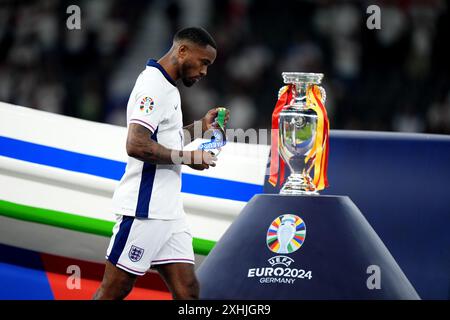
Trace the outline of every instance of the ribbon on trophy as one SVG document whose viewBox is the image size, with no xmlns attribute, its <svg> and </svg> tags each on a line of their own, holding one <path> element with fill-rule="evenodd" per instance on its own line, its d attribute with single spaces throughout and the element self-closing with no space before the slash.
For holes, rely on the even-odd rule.
<svg viewBox="0 0 450 320">
<path fill-rule="evenodd" d="M 226 139 L 224 123 L 226 112 L 226 108 L 218 108 L 218 112 L 216 122 L 220 128 L 214 129 L 213 128 L 211 140 L 207 142 L 201 144 L 198 149 L 206 151 L 218 150 L 213 154 L 218 155 L 222 149 L 220 148 L 226 144 Z"/>
<path fill-rule="evenodd" d="M 279 155 L 278 150 L 278 145 L 279 139 L 278 135 L 279 125 L 279 114 L 283 109 L 292 99 L 292 85 L 286 85 L 280 89 L 278 96 L 278 100 L 275 106 L 272 116 L 272 125 L 271 148 L 271 155 L 270 170 L 269 183 L 276 187 L 278 180 L 279 175 L 280 177 L 280 184 L 282 184 L 284 180 L 285 170 L 285 164 L 283 160 Z"/>
<path fill-rule="evenodd" d="M 312 148 L 305 158 L 305 164 L 311 160 L 311 166 L 307 169 L 308 173 L 314 167 L 314 177 L 313 182 L 317 190 L 322 190 L 328 186 L 327 170 L 328 164 L 329 140 L 329 122 L 326 110 L 322 102 L 323 97 L 321 88 L 316 85 L 311 85 L 307 87 L 306 98 L 306 108 L 311 109 L 316 112 L 318 118 L 317 125 L 317 133 Z M 271 156 L 269 182 L 275 187 L 279 181 L 280 185 L 284 182 L 285 168 L 285 163 L 278 153 L 279 127 L 279 114 L 289 104 L 293 97 L 293 85 L 286 85 L 280 89 L 279 96 L 272 115 L 272 121 Z"/>
</svg>

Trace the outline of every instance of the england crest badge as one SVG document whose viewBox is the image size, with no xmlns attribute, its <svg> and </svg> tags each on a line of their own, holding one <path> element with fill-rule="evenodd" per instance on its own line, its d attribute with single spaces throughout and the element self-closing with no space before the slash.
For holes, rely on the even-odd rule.
<svg viewBox="0 0 450 320">
<path fill-rule="evenodd" d="M 145 250 L 136 246 L 132 245 L 129 251 L 128 255 L 131 261 L 135 262 L 139 261 L 142 258 L 144 251 Z"/>
</svg>

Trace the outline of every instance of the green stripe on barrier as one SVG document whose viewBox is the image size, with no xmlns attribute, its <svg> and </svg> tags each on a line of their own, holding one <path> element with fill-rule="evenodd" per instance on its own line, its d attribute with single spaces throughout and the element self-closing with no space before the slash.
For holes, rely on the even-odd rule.
<svg viewBox="0 0 450 320">
<path fill-rule="evenodd" d="M 215 241 L 207 240 L 205 239 L 193 238 L 193 244 L 194 252 L 197 254 L 207 256 L 211 250 L 212 250 L 216 243 Z"/>
<path fill-rule="evenodd" d="M 23 205 L 0 200 L 0 215 L 26 221 L 34 222 L 58 227 L 97 235 L 110 237 L 112 234 L 112 230 L 114 222 L 80 216 L 62 212 Z"/>
<path fill-rule="evenodd" d="M 20 220 L 38 223 L 57 227 L 92 234 L 109 237 L 111 236 L 114 222 L 106 221 L 99 219 L 91 218 L 72 214 L 53 210 L 34 207 L 0 200 L 0 215 Z M 201 255 L 207 255 L 212 249 L 216 242 L 209 240 L 194 238 L 193 241 L 194 253 Z"/>
</svg>

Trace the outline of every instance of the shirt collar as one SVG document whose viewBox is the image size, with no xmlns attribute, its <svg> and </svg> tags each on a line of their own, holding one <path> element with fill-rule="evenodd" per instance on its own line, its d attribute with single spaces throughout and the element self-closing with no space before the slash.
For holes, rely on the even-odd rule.
<svg viewBox="0 0 450 320">
<path fill-rule="evenodd" d="M 169 82 L 174 86 L 176 86 L 176 84 L 175 82 L 161 65 L 154 59 L 149 59 L 147 63 L 147 66 L 154 67 L 160 70 L 160 71 Z"/>
</svg>

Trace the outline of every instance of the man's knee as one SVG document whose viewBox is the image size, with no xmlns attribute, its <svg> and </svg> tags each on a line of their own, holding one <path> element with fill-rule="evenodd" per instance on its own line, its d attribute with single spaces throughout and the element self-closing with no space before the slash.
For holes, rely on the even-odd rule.
<svg viewBox="0 0 450 320">
<path fill-rule="evenodd" d="M 177 300 L 180 300 L 199 299 L 199 285 L 198 281 L 194 278 L 184 282 L 174 290 L 173 294 L 173 298 Z"/>
<path fill-rule="evenodd" d="M 107 263 L 105 273 L 101 284 L 94 296 L 93 299 L 97 299 L 118 300 L 124 299 L 131 291 L 135 283 L 137 277 L 124 271 L 117 268 L 108 262 Z"/>
<path fill-rule="evenodd" d="M 133 288 L 135 282 L 130 279 L 128 280 L 121 279 L 121 280 L 102 282 L 99 289 L 97 291 L 94 296 L 95 300 L 99 299 L 104 300 L 121 300 L 127 297 Z"/>
<path fill-rule="evenodd" d="M 126 298 L 133 288 L 134 282 L 135 281 L 129 280 L 119 280 L 121 281 L 116 281 L 112 283 L 108 283 L 104 284 L 102 282 L 101 288 L 100 288 L 103 293 L 103 294 L 106 299 L 117 300 L 121 300 L 125 298 Z"/>
</svg>

